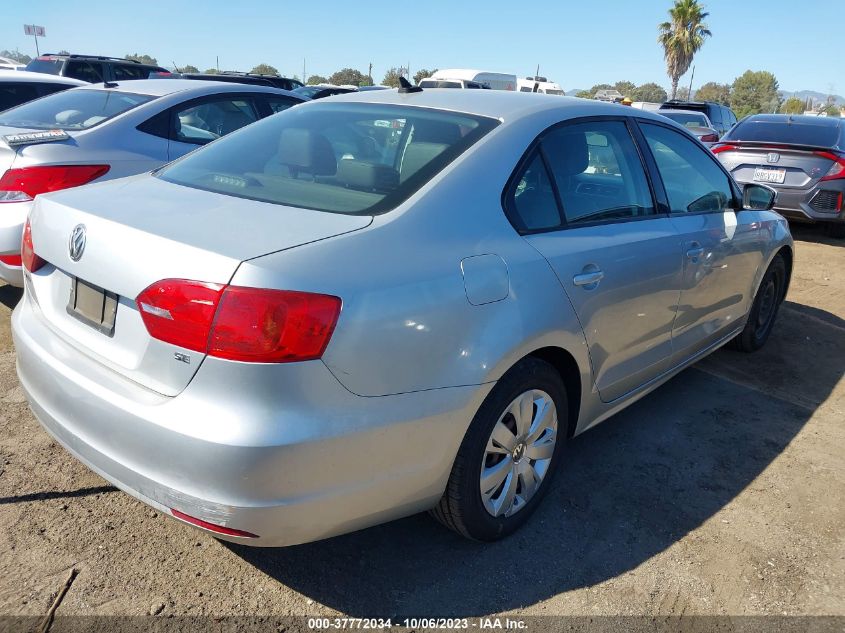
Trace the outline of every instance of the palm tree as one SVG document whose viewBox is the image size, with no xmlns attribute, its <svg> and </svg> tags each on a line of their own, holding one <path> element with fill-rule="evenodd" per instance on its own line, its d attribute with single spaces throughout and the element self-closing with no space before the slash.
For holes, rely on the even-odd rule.
<svg viewBox="0 0 845 633">
<path fill-rule="evenodd" d="M 711 33 L 703 21 L 709 14 L 703 11 L 703 7 L 695 0 L 676 0 L 674 6 L 668 11 L 671 20 L 660 24 L 658 42 L 663 46 L 667 69 L 667 73 L 672 81 L 671 99 L 675 99 L 677 92 L 679 79 L 689 69 L 695 54 L 703 45 L 706 37 L 710 37 Z"/>
</svg>

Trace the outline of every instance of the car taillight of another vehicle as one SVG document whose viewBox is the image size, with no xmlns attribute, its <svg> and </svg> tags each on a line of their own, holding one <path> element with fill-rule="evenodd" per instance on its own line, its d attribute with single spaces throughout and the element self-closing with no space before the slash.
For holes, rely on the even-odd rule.
<svg viewBox="0 0 845 633">
<path fill-rule="evenodd" d="M 41 268 L 46 262 L 35 253 L 30 222 L 28 218 L 22 235 L 21 252 L 21 261 L 24 268 L 30 272 L 34 272 Z"/>
<path fill-rule="evenodd" d="M 718 142 L 719 138 L 717 134 L 705 134 L 700 137 L 701 142 L 706 142 L 713 143 Z"/>
<path fill-rule="evenodd" d="M 819 180 L 826 181 L 841 179 L 845 179 L 845 156 L 838 155 L 831 152 L 821 151 L 817 151 L 813 153 L 817 156 L 834 161 L 828 172 Z"/>
<path fill-rule="evenodd" d="M 230 286 L 180 279 L 167 279 L 152 284 L 135 299 L 143 321 L 152 338 L 220 358 L 245 362 L 282 363 L 317 359 L 321 357 L 333 333 L 341 308 L 341 299 L 335 296 L 305 292 Z"/>
<path fill-rule="evenodd" d="M 737 150 L 737 146 L 729 144 L 724 144 L 712 147 L 711 150 L 713 154 L 718 154 L 724 152 L 732 151 Z"/>
<path fill-rule="evenodd" d="M 55 165 L 53 166 L 37 166 L 9 169 L 0 178 L 0 203 L 9 203 L 30 201 L 38 194 L 74 187 L 89 183 L 107 173 L 110 169 L 110 165 Z"/>
</svg>

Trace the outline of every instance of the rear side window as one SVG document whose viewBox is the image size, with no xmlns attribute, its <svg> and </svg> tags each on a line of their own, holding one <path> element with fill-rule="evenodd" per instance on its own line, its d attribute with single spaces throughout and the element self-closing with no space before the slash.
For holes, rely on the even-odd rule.
<svg viewBox="0 0 845 633">
<path fill-rule="evenodd" d="M 823 117 L 792 117 L 784 116 L 776 119 L 762 119 L 748 118 L 737 124 L 723 140 L 759 142 L 804 145 L 829 148 L 836 146 L 840 141 L 840 124 L 837 119 L 828 120 Z"/>
<path fill-rule="evenodd" d="M 553 187 L 542 157 L 539 152 L 535 152 L 534 157 L 526 165 L 519 177 L 511 199 L 511 216 L 520 231 L 537 231 L 558 228 L 562 223 Z"/>
<path fill-rule="evenodd" d="M 39 96 L 36 83 L 28 82 L 24 83 L 0 83 L 0 111 L 31 101 Z"/>
<path fill-rule="evenodd" d="M 85 130 L 152 100 L 152 96 L 105 90 L 84 89 L 67 90 L 22 105 L 0 114 L 0 126 L 41 129 Z"/>
<path fill-rule="evenodd" d="M 497 124 L 495 119 L 416 107 L 354 103 L 318 103 L 302 108 L 292 108 L 254 124 L 166 167 L 157 174 L 164 180 L 205 190 L 273 203 L 344 214 L 376 214 L 386 212 L 402 202 Z"/>
<path fill-rule="evenodd" d="M 726 121 L 723 121 L 722 112 L 722 107 L 717 105 L 709 108 L 709 117 L 714 125 L 717 129 L 722 128 Z"/>
<path fill-rule="evenodd" d="M 112 66 L 115 81 L 147 79 L 151 71 L 149 67 L 143 66 L 136 64 L 117 64 Z"/>
<path fill-rule="evenodd" d="M 102 64 L 98 62 L 93 62 L 85 60 L 69 60 L 65 69 L 64 75 L 70 77 L 91 83 L 100 83 L 104 81 L 103 68 Z"/>
<path fill-rule="evenodd" d="M 728 177 L 716 163 L 706 150 L 679 132 L 657 125 L 641 122 L 641 128 L 656 162 L 673 213 L 693 213 L 722 211 L 731 205 L 733 196 Z"/>
</svg>

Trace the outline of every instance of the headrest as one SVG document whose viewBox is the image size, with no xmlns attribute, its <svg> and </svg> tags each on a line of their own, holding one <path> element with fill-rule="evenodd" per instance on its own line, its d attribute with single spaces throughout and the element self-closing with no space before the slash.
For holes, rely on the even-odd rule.
<svg viewBox="0 0 845 633">
<path fill-rule="evenodd" d="M 284 128 L 280 135 L 278 160 L 283 165 L 316 175 L 334 175 L 337 170 L 337 163 L 332 146 L 325 136 L 307 129 L 297 128 Z"/>
<path fill-rule="evenodd" d="M 585 172 L 589 163 L 589 153 L 585 133 L 581 131 L 558 131 L 551 136 L 552 142 L 543 143 L 543 149 L 550 162 L 550 166 L 553 172 L 560 176 L 571 176 Z"/>
<path fill-rule="evenodd" d="M 337 177 L 340 182 L 346 185 L 357 189 L 381 191 L 392 191 L 399 184 L 399 173 L 394 169 L 386 165 L 346 159 L 340 161 L 337 167 Z"/>
<path fill-rule="evenodd" d="M 57 124 L 64 125 L 79 123 L 82 119 L 84 115 L 83 111 L 72 109 L 74 110 L 67 110 L 60 112 L 55 115 L 55 121 Z"/>
<path fill-rule="evenodd" d="M 412 143 L 423 142 L 445 144 L 453 144 L 461 138 L 460 128 L 458 124 L 441 121 L 423 120 L 415 121 Z"/>
</svg>

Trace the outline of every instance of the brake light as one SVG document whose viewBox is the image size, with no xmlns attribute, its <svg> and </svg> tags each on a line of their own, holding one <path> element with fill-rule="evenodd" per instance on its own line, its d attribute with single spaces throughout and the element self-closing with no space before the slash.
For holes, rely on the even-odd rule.
<svg viewBox="0 0 845 633">
<path fill-rule="evenodd" d="M 95 180 L 109 171 L 110 165 L 58 165 L 56 166 L 40 166 L 26 167 L 7 170 L 0 179 L 0 202 L 18 202 L 29 201 L 39 194 L 79 186 Z"/>
<path fill-rule="evenodd" d="M 313 293 L 232 286 L 177 279 L 158 281 L 143 291 L 136 300 L 143 320 L 150 335 L 159 340 L 221 358 L 246 362 L 281 363 L 316 359 L 321 357 L 333 333 L 341 309 L 341 301 L 338 297 Z"/>
<path fill-rule="evenodd" d="M 711 148 L 712 154 L 717 154 L 728 151 L 734 151 L 738 149 L 737 146 L 729 144 L 725 144 L 715 147 Z"/>
<path fill-rule="evenodd" d="M 9 266 L 22 267 L 22 258 L 20 254 L 16 254 L 14 255 L 0 255 L 0 262 L 1 262 Z"/>
<path fill-rule="evenodd" d="M 27 219 L 23 232 L 21 250 L 21 262 L 24 268 L 31 272 L 34 272 L 41 268 L 46 262 L 35 253 L 32 237 L 30 221 Z"/>
<path fill-rule="evenodd" d="M 826 181 L 845 178 L 845 157 L 839 156 L 833 153 L 824 151 L 814 151 L 814 155 L 830 160 L 834 161 L 829 171 L 819 180 Z"/>
<path fill-rule="evenodd" d="M 709 142 L 713 143 L 718 142 L 719 138 L 717 134 L 705 134 L 699 139 L 703 142 Z"/>
</svg>

